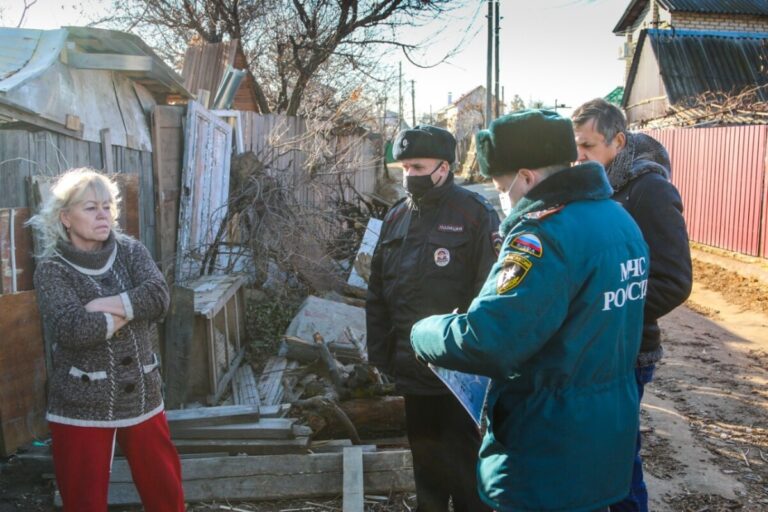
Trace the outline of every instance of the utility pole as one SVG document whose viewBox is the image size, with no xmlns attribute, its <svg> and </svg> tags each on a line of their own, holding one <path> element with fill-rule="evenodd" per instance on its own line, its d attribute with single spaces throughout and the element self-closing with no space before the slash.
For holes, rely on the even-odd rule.
<svg viewBox="0 0 768 512">
<path fill-rule="evenodd" d="M 412 107 L 412 127 L 417 125 L 416 124 L 416 117 L 415 96 L 415 80 L 411 79 L 411 85 Z"/>
<path fill-rule="evenodd" d="M 505 87 L 503 85 L 501 88 L 501 106 L 502 114 L 506 113 L 505 91 Z"/>
<path fill-rule="evenodd" d="M 495 44 L 495 88 L 494 86 L 495 94 L 494 112 L 497 119 L 500 115 L 500 108 L 499 99 L 500 101 L 499 90 L 500 85 L 499 83 L 500 65 L 499 46 L 500 48 L 499 33 L 500 29 L 499 24 L 500 16 L 499 12 L 500 8 L 500 4 L 499 0 L 495 0 Z"/>
<path fill-rule="evenodd" d="M 494 15 L 493 0 L 487 0 L 488 10 L 487 18 L 488 22 L 487 37 L 487 69 L 486 92 L 485 117 L 485 123 L 487 127 L 491 121 L 492 111 L 491 107 L 492 101 L 492 79 L 493 45 L 493 23 Z"/>
<path fill-rule="evenodd" d="M 399 64 L 399 73 L 398 88 L 399 102 L 398 119 L 398 123 L 397 130 L 399 131 L 402 125 L 403 119 L 403 106 L 402 83 L 402 61 Z"/>
</svg>

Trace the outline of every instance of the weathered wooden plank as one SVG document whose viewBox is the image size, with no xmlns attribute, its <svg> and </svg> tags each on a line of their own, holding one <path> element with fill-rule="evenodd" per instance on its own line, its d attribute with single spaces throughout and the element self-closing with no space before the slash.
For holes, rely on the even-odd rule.
<svg viewBox="0 0 768 512">
<path fill-rule="evenodd" d="M 21 130 L 1 130 L 0 135 L 0 192 L 0 207 L 24 207 L 28 205 L 25 193 L 25 180 L 30 175 L 29 152 L 29 139 L 26 132 Z"/>
<path fill-rule="evenodd" d="M 343 512 L 363 512 L 364 499 L 363 478 L 363 453 L 360 447 L 354 446 L 343 449 Z"/>
<path fill-rule="evenodd" d="M 104 164 L 103 163 L 103 158 L 101 150 L 101 144 L 94 142 L 87 142 L 88 161 L 87 164 L 89 166 L 96 169 L 102 169 Z"/>
<path fill-rule="evenodd" d="M 29 218 L 29 208 L 2 208 L 0 212 L 0 294 L 14 293 L 34 289 L 32 280 L 34 270 L 33 245 L 31 228 L 23 226 Z"/>
<path fill-rule="evenodd" d="M 139 189 L 139 200 L 140 210 L 139 219 L 140 223 L 141 241 L 147 248 L 154 259 L 158 258 L 156 242 L 155 200 L 156 196 L 154 190 L 154 180 L 152 168 L 152 157 L 151 153 L 144 151 L 136 151 L 138 159 Z"/>
<path fill-rule="evenodd" d="M 103 163 L 102 169 L 108 173 L 112 173 L 116 171 L 112 148 L 111 132 L 109 128 L 104 128 L 100 130 L 101 152 L 101 159 Z"/>
<path fill-rule="evenodd" d="M 186 502 L 229 500 L 228 501 L 256 501 L 336 496 L 343 492 L 343 455 L 339 453 L 303 455 L 281 455 L 265 457 L 236 457 L 182 460 L 182 471 Z M 415 489 L 412 472 L 412 460 L 410 451 L 400 450 L 368 453 L 362 453 L 362 485 L 367 493 L 386 494 L 393 492 L 411 492 Z M 113 466 L 109 492 L 109 505 L 122 505 L 139 504 L 138 496 L 132 483 L 127 463 L 121 461 Z"/>
<path fill-rule="evenodd" d="M 334 439 L 330 440 L 316 440 L 312 442 L 309 449 L 311 453 L 343 453 L 344 449 L 353 445 L 352 441 L 349 439 Z M 362 445 L 355 445 L 360 448 L 364 453 L 377 452 L 377 446 L 374 444 L 366 444 Z"/>
<path fill-rule="evenodd" d="M 231 456 L 243 453 L 250 455 L 274 455 L 294 453 L 307 453 L 310 437 L 302 436 L 294 439 L 262 440 L 244 439 L 229 440 L 211 439 L 204 440 L 192 439 L 183 439 L 173 440 L 179 454 L 180 453 L 228 452 Z"/>
<path fill-rule="evenodd" d="M 254 373 L 250 364 L 245 364 L 238 369 L 233 380 L 233 396 L 236 405 L 254 405 L 258 406 L 260 402 L 257 385 Z"/>
<path fill-rule="evenodd" d="M 291 407 L 291 404 L 279 404 L 275 405 L 259 405 L 259 413 L 260 417 L 265 418 L 269 418 L 284 417 L 289 411 Z"/>
<path fill-rule="evenodd" d="M 233 406 L 203 407 L 198 408 L 169 410 L 166 413 L 167 420 L 172 430 L 178 428 L 185 428 L 220 425 L 226 424 L 249 423 L 259 421 L 260 415 L 260 411 L 258 406 L 243 405 L 235 405 Z"/>
<path fill-rule="evenodd" d="M 185 403 L 188 389 L 188 376 L 194 333 L 195 316 L 194 311 L 194 290 L 173 285 L 171 289 L 171 300 L 169 312 L 164 323 L 164 352 L 163 356 L 166 390 L 166 402 L 169 407 L 179 407 Z"/>
<path fill-rule="evenodd" d="M 259 379 L 258 386 L 260 400 L 263 405 L 275 405 L 281 402 L 284 392 L 282 380 L 286 370 L 294 368 L 299 364 L 295 361 L 289 361 L 283 357 L 271 357 L 267 362 Z"/>
<path fill-rule="evenodd" d="M 179 205 L 184 137 L 182 122 L 184 111 L 182 107 L 158 106 L 152 110 L 153 175 L 154 179 L 156 223 L 157 257 L 166 276 L 172 278 L 177 244 L 177 230 L 179 215 Z"/>
<path fill-rule="evenodd" d="M 200 426 L 186 426 L 177 424 L 171 425 L 171 434 L 174 439 L 291 439 L 295 438 L 292 428 L 296 420 L 291 418 L 262 418 L 255 422 Z"/>
<path fill-rule="evenodd" d="M 245 353 L 245 347 L 242 347 L 230 364 L 228 371 L 224 374 L 216 384 L 215 392 L 210 399 L 210 404 L 215 405 L 217 404 L 227 389 L 242 361 Z M 215 365 L 215 362 L 210 363 Z"/>
<path fill-rule="evenodd" d="M 188 283 L 188 286 L 196 292 L 195 299 L 195 312 L 208 318 L 213 318 L 244 284 L 244 277 L 241 275 L 206 275 Z"/>
<path fill-rule="evenodd" d="M 47 432 L 47 424 L 45 420 L 45 391 L 46 375 L 44 349 L 39 311 L 34 290 L 15 294 L 0 295 L 0 352 L 0 455 L 7 456 L 12 454 L 18 447 L 35 439 L 44 437 Z"/>
</svg>

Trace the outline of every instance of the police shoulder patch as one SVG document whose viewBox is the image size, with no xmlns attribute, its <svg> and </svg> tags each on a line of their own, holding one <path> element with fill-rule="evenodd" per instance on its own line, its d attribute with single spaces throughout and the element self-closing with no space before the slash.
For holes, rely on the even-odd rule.
<svg viewBox="0 0 768 512">
<path fill-rule="evenodd" d="M 532 255 L 538 258 L 541 258 L 543 253 L 543 246 L 541 241 L 538 236 L 532 233 L 523 233 L 514 237 L 509 244 L 510 249 Z"/>
<path fill-rule="evenodd" d="M 523 219 L 534 220 L 540 220 L 557 213 L 563 209 L 565 205 L 558 205 L 550 208 L 538 211 L 530 212 L 523 215 Z"/>
<path fill-rule="evenodd" d="M 533 264 L 527 257 L 519 254 L 511 254 L 506 256 L 502 263 L 502 267 L 497 278 L 497 294 L 503 294 L 515 288 L 522 282 Z"/>
<path fill-rule="evenodd" d="M 498 258 L 499 253 L 500 254 L 503 243 L 503 239 L 501 235 L 498 230 L 491 233 L 490 237 L 492 246 L 495 253 Z"/>
</svg>

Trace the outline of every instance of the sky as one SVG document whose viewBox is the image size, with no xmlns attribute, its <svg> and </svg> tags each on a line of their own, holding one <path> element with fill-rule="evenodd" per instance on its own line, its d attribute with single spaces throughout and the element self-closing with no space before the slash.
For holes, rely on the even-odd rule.
<svg viewBox="0 0 768 512">
<path fill-rule="evenodd" d="M 598 96 L 605 96 L 624 81 L 624 62 L 617 58 L 623 39 L 611 33 L 630 0 L 501 0 L 500 43 L 500 86 L 504 87 L 504 98 L 507 105 L 516 93 L 527 103 L 531 100 L 542 100 L 547 107 L 556 102 L 573 108 L 560 111 L 566 115 L 579 104 Z M 452 17 L 464 18 L 449 22 L 425 56 L 418 56 L 418 62 L 428 64 L 436 62 L 466 34 L 475 35 L 464 47 L 462 52 L 435 68 L 419 69 L 403 58 L 403 73 L 410 95 L 410 80 L 415 80 L 417 113 L 435 111 L 446 105 L 449 91 L 455 101 L 461 95 L 486 82 L 487 27 L 486 23 L 487 1 L 470 1 Z M 407 119 L 410 123 L 410 96 L 406 97 Z M 391 105 L 396 108 L 396 100 Z"/>
<path fill-rule="evenodd" d="M 618 50 L 624 40 L 611 32 L 630 0 L 501 0 L 500 43 L 500 85 L 504 87 L 504 99 L 508 103 L 516 93 L 527 103 L 532 100 L 542 100 L 546 106 L 554 105 L 555 100 L 572 108 L 561 109 L 561 113 L 568 115 L 573 108 L 594 97 L 606 95 L 618 85 L 623 85 L 624 63 L 618 59 Z M 486 0 L 459 0 L 461 7 L 449 15 L 417 28 L 408 28 L 397 37 L 405 43 L 428 42 L 428 49 L 412 53 L 411 58 L 423 66 L 443 61 L 437 66 L 423 69 L 413 65 L 399 52 L 394 52 L 389 59 L 394 69 L 401 61 L 403 69 L 405 118 L 411 120 L 411 79 L 415 82 L 417 118 L 446 106 L 449 92 L 454 100 L 479 85 L 485 85 L 487 42 L 486 22 L 487 4 Z M 76 25 L 85 23 L 78 5 L 85 4 L 90 15 L 96 16 L 110 5 L 109 0 L 38 0 L 27 12 L 23 27 L 48 29 L 70 24 Z M 18 22 L 24 0 L 3 0 L 0 15 L 2 25 L 14 25 Z M 388 110 L 397 110 L 397 88 L 396 84 L 388 101 Z M 445 54 L 458 47 L 460 51 L 443 62 Z"/>
</svg>

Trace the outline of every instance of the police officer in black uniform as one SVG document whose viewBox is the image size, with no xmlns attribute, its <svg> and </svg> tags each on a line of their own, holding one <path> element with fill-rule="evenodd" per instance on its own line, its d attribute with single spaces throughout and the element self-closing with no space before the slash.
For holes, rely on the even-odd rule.
<svg viewBox="0 0 768 512">
<path fill-rule="evenodd" d="M 395 379 L 397 391 L 405 397 L 408 438 L 412 451 L 419 512 L 447 512 L 449 497 L 453 498 L 454 512 L 481 512 L 490 510 L 478 497 L 475 472 L 480 436 L 475 423 L 448 389 L 426 366 L 416 360 L 409 341 L 411 328 L 415 322 L 430 315 L 465 310 L 482 286 L 495 259 L 500 239 L 498 235 L 499 218 L 492 206 L 481 196 L 455 184 L 453 175 L 456 141 L 450 132 L 433 126 L 421 125 L 399 133 L 394 142 L 393 155 L 403 165 L 403 181 L 408 196 L 394 205 L 385 217 L 378 245 L 373 257 L 366 307 L 368 350 L 370 362 Z"/>
</svg>

